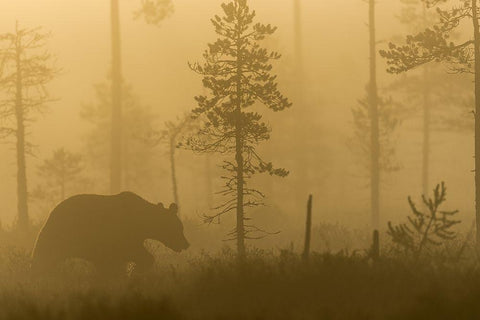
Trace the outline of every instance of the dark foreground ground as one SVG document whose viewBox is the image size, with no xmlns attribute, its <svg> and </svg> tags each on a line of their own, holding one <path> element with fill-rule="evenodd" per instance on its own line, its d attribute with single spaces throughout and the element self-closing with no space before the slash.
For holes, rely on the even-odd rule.
<svg viewBox="0 0 480 320">
<path fill-rule="evenodd" d="M 422 263 L 414 264 L 404 259 L 386 258 L 374 263 L 363 254 L 353 255 L 348 253 L 332 254 L 313 254 L 308 265 L 304 264 L 299 256 L 287 250 L 275 252 L 257 251 L 250 252 L 248 263 L 239 271 L 233 253 L 227 249 L 214 255 L 199 254 L 194 256 L 182 257 L 166 255 L 160 258 L 159 267 L 151 274 L 120 279 L 99 279 L 92 273 L 81 271 L 59 273 L 54 279 L 31 279 L 27 273 L 28 255 L 14 248 L 5 248 L 1 251 L 0 276 L 0 319 L 232 319 L 423 319 L 480 319 L 480 273 L 476 263 Z"/>
</svg>

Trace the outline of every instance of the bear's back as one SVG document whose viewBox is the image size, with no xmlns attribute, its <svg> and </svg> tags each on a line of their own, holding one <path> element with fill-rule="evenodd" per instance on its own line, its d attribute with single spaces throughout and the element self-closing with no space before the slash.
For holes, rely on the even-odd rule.
<svg viewBox="0 0 480 320">
<path fill-rule="evenodd" d="M 49 215 L 46 225 L 56 223 L 71 221 L 89 221 L 91 223 L 100 219 L 110 219 L 134 217 L 138 217 L 142 211 L 149 203 L 134 193 L 128 192 L 124 192 L 116 195 L 105 195 L 85 194 L 73 196 L 60 203 Z"/>
</svg>

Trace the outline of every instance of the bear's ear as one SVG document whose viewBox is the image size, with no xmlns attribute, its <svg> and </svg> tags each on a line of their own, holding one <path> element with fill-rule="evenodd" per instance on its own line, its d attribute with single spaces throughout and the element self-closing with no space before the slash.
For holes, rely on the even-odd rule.
<svg viewBox="0 0 480 320">
<path fill-rule="evenodd" d="M 156 205 L 159 207 L 164 210 L 165 210 L 165 208 L 162 202 L 160 202 Z"/>
<path fill-rule="evenodd" d="M 174 203 L 171 203 L 169 207 L 169 211 L 175 214 L 177 214 L 178 210 L 178 206 Z"/>
</svg>

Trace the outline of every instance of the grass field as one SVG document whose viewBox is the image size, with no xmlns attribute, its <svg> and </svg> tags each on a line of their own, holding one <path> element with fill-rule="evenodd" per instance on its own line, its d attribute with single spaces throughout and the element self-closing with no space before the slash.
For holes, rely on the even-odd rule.
<svg viewBox="0 0 480 320">
<path fill-rule="evenodd" d="M 157 258 L 157 267 L 153 272 L 143 275 L 134 275 L 120 279 L 100 279 L 92 272 L 73 263 L 67 266 L 54 278 L 32 279 L 28 272 L 29 257 L 27 251 L 13 247 L 3 247 L 0 256 L 0 319 L 360 319 L 480 319 L 480 273 L 475 259 L 452 262 L 431 260 L 414 263 L 392 255 L 374 262 L 364 253 L 312 254 L 309 263 L 305 264 L 299 255 L 289 250 L 268 251 L 256 249 L 250 249 L 247 263 L 239 268 L 233 250 L 225 249 L 213 254 L 199 253 L 176 255 L 163 250 Z M 72 265 L 77 266 L 77 271 L 70 270 Z"/>
</svg>

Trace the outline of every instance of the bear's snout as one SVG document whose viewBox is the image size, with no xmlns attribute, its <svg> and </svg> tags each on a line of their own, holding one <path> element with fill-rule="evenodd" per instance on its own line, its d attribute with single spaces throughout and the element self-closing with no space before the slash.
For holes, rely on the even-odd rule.
<svg viewBox="0 0 480 320">
<path fill-rule="evenodd" d="M 187 250 L 190 246 L 189 242 L 185 239 L 181 239 L 183 240 L 176 242 L 176 244 L 171 244 L 166 246 L 168 247 L 174 251 L 178 253 L 183 252 L 181 251 Z"/>
<path fill-rule="evenodd" d="M 187 250 L 190 246 L 189 242 L 186 239 L 183 244 L 182 244 L 177 252 L 180 252 L 184 250 Z"/>
</svg>

